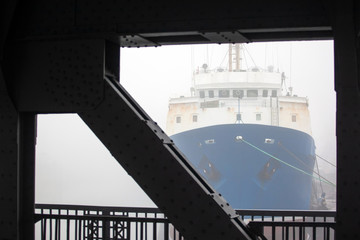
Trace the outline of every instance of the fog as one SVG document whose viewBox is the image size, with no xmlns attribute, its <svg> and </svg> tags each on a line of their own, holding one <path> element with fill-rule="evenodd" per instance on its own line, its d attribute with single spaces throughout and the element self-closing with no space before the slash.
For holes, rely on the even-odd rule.
<svg viewBox="0 0 360 240">
<path fill-rule="evenodd" d="M 128 175 L 77 115 L 70 114 L 60 115 L 38 115 L 38 133 L 36 153 L 36 203 L 57 203 L 126 206 L 155 206 L 146 195 Z M 335 117 L 336 103 L 334 88 L 333 51 L 333 41 L 314 41 L 312 42 L 286 42 L 245 44 L 246 49 L 251 55 L 247 55 L 243 63 L 245 67 L 257 66 L 263 68 L 272 65 L 287 76 L 287 86 L 292 86 L 294 95 L 308 96 L 313 135 L 317 148 L 317 154 L 335 164 L 336 159 Z M 193 71 L 204 63 L 208 64 L 210 68 L 227 67 L 227 45 L 186 45 L 182 46 L 166 46 L 155 48 L 121 48 L 120 82 L 151 117 L 165 130 L 165 125 L 169 98 L 177 96 L 190 94 L 191 78 Z M 335 169 L 319 159 L 321 173 L 335 183 Z"/>
</svg>

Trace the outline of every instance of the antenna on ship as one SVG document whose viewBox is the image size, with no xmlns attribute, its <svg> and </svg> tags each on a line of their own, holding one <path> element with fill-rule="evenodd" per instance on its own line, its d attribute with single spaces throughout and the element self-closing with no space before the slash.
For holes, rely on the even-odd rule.
<svg viewBox="0 0 360 240">
<path fill-rule="evenodd" d="M 238 44 L 229 44 L 229 72 L 235 71 L 237 72 L 241 70 L 242 60 L 241 53 L 243 52 L 243 48 L 242 44 Z M 235 67 L 235 69 L 232 68 Z"/>
<path fill-rule="evenodd" d="M 228 49 L 229 55 L 229 61 L 228 59 L 229 67 L 229 72 L 233 72 L 233 71 L 237 72 L 241 71 L 242 66 L 242 59 L 241 55 L 243 51 L 243 45 L 238 43 L 234 44 L 229 44 L 229 51 Z M 243 123 L 242 118 L 241 120 L 240 106 L 241 94 L 239 94 L 238 97 L 238 112 L 236 115 L 236 119 L 235 123 L 239 123 L 237 124 Z M 235 69 L 232 68 L 235 67 Z"/>
<path fill-rule="evenodd" d="M 290 77 L 289 82 L 290 86 L 289 88 L 290 96 L 294 95 L 292 93 L 293 89 L 292 84 L 292 44 L 290 41 Z"/>
</svg>

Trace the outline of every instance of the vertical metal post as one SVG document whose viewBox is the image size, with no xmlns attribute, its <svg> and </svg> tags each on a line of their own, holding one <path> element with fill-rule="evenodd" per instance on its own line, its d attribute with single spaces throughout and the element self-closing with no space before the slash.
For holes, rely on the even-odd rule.
<svg viewBox="0 0 360 240">
<path fill-rule="evenodd" d="M 18 221 L 18 215 L 17 200 L 18 196 L 17 173 L 17 157 L 18 159 L 17 150 L 17 120 L 18 114 L 9 97 L 5 86 L 5 82 L 3 78 L 2 70 L 0 65 L 0 230 L 0 239 L 17 239 L 19 234 Z"/>
<path fill-rule="evenodd" d="M 360 167 L 359 161 L 360 157 L 360 150 L 359 146 L 360 140 L 359 126 L 360 122 L 360 83 L 360 67 L 359 60 L 360 52 L 359 45 L 360 41 L 359 36 L 359 23 L 355 20 L 360 17 L 360 5 L 355 1 L 345 1 L 341 2 L 335 1 L 334 10 L 335 14 L 334 19 L 334 38 L 335 72 L 335 85 L 337 96 L 337 122 L 336 126 L 337 144 L 337 205 L 336 228 L 336 239 L 360 239 L 359 229 L 358 216 L 360 210 L 358 202 L 359 197 Z"/>
<path fill-rule="evenodd" d="M 110 239 L 110 232 L 111 230 L 110 225 L 110 221 L 108 220 L 104 221 L 103 222 L 103 239 L 108 240 L 106 239 Z M 105 210 L 101 213 L 105 216 L 110 216 L 110 212 L 109 210 Z M 114 224 L 116 223 L 115 221 Z"/>
<path fill-rule="evenodd" d="M 19 195 L 18 199 L 19 219 L 19 226 L 20 230 L 19 239 L 34 239 L 34 216 L 35 194 L 35 156 L 36 134 L 36 114 L 32 113 L 19 113 L 18 134 L 18 151 L 19 155 L 18 160 L 18 177 Z"/>
<path fill-rule="evenodd" d="M 169 222 L 165 222 L 167 223 L 164 223 L 164 240 L 168 240 L 169 238 Z"/>
</svg>

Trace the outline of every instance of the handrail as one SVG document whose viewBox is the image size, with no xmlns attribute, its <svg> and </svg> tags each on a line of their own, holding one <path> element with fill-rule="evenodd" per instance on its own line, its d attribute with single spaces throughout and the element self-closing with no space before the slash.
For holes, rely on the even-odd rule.
<svg viewBox="0 0 360 240">
<path fill-rule="evenodd" d="M 336 211 L 315 210 L 265 210 L 267 209 L 261 210 L 241 209 L 236 210 L 236 212 L 241 216 L 249 215 L 258 216 L 304 216 L 313 217 L 311 216 L 320 217 L 318 216 L 325 217 L 335 217 L 336 215 Z"/>
<path fill-rule="evenodd" d="M 68 239 L 72 233 L 75 239 L 116 239 L 115 237 L 138 240 L 146 239 L 153 240 L 157 239 L 172 240 L 182 240 L 184 239 L 172 225 L 164 214 L 157 208 L 135 207 L 129 207 L 73 205 L 35 204 L 35 217 L 38 228 L 38 233 L 42 240 L 53 239 L 57 240 Z M 313 211 L 291 210 L 246 210 L 236 210 L 236 213 L 263 239 L 281 240 L 292 239 L 307 239 L 303 236 L 312 237 L 316 237 L 316 239 L 333 240 L 335 236 L 335 227 L 336 211 Z"/>
<path fill-rule="evenodd" d="M 60 209 L 71 210 L 81 210 L 102 211 L 116 211 L 120 212 L 124 211 L 128 212 L 132 212 L 153 213 L 162 213 L 158 208 L 154 207 L 127 207 L 107 206 L 102 206 L 82 205 L 77 205 L 57 204 L 35 204 L 35 209 L 51 209 L 56 210 Z"/>
</svg>

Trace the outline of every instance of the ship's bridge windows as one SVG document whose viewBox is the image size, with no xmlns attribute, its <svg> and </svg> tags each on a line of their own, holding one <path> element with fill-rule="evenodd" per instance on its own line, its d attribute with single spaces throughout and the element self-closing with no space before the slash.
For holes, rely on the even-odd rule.
<svg viewBox="0 0 360 240">
<path fill-rule="evenodd" d="M 263 98 L 264 97 L 268 97 L 268 90 L 263 90 L 262 93 Z"/>
<path fill-rule="evenodd" d="M 256 121 L 261 121 L 261 117 L 262 119 L 261 113 L 256 113 Z"/>
<path fill-rule="evenodd" d="M 220 90 L 219 91 L 219 97 L 226 98 L 230 97 L 230 91 L 228 90 L 222 89 Z"/>
<path fill-rule="evenodd" d="M 205 98 L 205 91 L 201 90 L 200 92 L 199 90 L 200 98 Z"/>
<path fill-rule="evenodd" d="M 247 90 L 247 97 L 258 97 L 258 90 Z"/>
<path fill-rule="evenodd" d="M 194 122 L 198 122 L 198 115 L 194 114 L 192 117 L 192 121 Z"/>
<path fill-rule="evenodd" d="M 292 122 L 296 122 L 297 121 L 297 117 L 296 114 L 292 114 L 291 118 Z"/>
<path fill-rule="evenodd" d="M 181 116 L 176 116 L 176 123 L 181 123 Z"/>
<path fill-rule="evenodd" d="M 272 90 L 271 95 L 273 97 L 277 97 L 277 90 Z"/>
<path fill-rule="evenodd" d="M 209 90 L 208 92 L 209 96 L 209 98 L 214 98 L 214 91 L 213 90 Z"/>
<path fill-rule="evenodd" d="M 205 101 L 200 103 L 200 108 L 218 108 L 219 106 L 219 101 L 217 100 L 213 101 Z"/>
<path fill-rule="evenodd" d="M 244 91 L 242 90 L 233 90 L 233 97 L 236 98 L 243 98 L 244 94 Z"/>
</svg>

